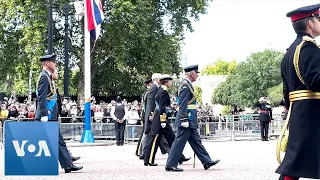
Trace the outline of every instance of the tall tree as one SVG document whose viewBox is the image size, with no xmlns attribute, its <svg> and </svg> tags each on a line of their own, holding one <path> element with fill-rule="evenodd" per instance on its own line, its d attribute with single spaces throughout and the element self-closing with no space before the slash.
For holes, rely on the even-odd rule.
<svg viewBox="0 0 320 180">
<path fill-rule="evenodd" d="M 216 60 L 213 64 L 209 64 L 201 71 L 201 75 L 207 74 L 208 75 L 227 75 L 234 74 L 236 70 L 237 63 L 236 60 L 232 60 L 231 62 L 225 61 L 221 59 Z"/>
<path fill-rule="evenodd" d="M 283 97 L 283 85 L 281 82 L 279 85 L 272 87 L 268 89 L 268 96 L 270 100 L 272 105 L 274 106 L 278 106 L 281 102 L 282 103 L 284 98 Z"/>
<path fill-rule="evenodd" d="M 197 102 L 202 104 L 202 91 L 201 87 L 197 86 L 194 87 L 194 91 L 196 98 Z"/>
<path fill-rule="evenodd" d="M 91 55 L 92 69 L 92 92 L 98 94 L 113 95 L 120 94 L 129 95 L 140 94 L 143 89 L 143 80 L 154 72 L 177 74 L 182 70 L 179 64 L 180 54 L 180 44 L 184 37 L 185 29 L 192 31 L 191 20 L 199 20 L 199 15 L 205 13 L 208 5 L 208 0 L 154 0 L 150 1 L 140 0 L 103 0 L 104 11 L 106 18 L 101 27 L 102 33 Z M 0 54 L 1 70 L 0 82 L 11 83 L 22 93 L 26 93 L 24 84 L 28 81 L 28 74 L 31 69 L 33 76 L 33 90 L 40 68 L 39 57 L 45 53 L 47 38 L 47 21 L 48 16 L 47 1 L 39 0 L 0 0 L 0 44 Z M 69 68 L 79 67 L 72 77 L 79 79 L 70 79 L 71 89 L 78 88 L 78 94 L 83 95 L 83 74 L 84 70 L 83 43 L 83 21 L 78 22 L 74 14 L 69 19 L 70 31 L 69 37 L 70 49 L 70 59 Z M 60 72 L 64 64 L 63 47 L 64 25 L 62 13 L 54 25 L 54 51 L 58 56 Z M 70 2 L 66 0 L 58 0 L 55 2 L 61 5 Z M 58 86 L 63 89 L 61 79 Z M 11 87 L 10 84 L 2 87 Z"/>
<path fill-rule="evenodd" d="M 212 99 L 212 102 L 217 103 L 224 105 L 228 105 L 244 107 L 250 107 L 262 96 L 267 96 L 268 92 L 268 88 L 270 88 L 280 84 L 281 83 L 280 68 L 280 63 L 284 53 L 270 49 L 267 49 L 261 52 L 252 53 L 250 57 L 245 61 L 239 64 L 237 67 L 235 74 L 228 77 L 226 82 L 220 84 L 214 92 Z"/>
</svg>

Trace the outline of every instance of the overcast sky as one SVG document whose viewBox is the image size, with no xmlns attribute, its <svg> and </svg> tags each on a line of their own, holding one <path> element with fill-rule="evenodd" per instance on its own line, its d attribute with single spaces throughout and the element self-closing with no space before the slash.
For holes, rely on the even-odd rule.
<svg viewBox="0 0 320 180">
<path fill-rule="evenodd" d="M 182 49 L 182 57 L 187 59 L 187 65 L 198 64 L 202 68 L 209 63 L 213 62 L 219 58 L 229 61 L 233 59 L 240 61 L 245 60 L 252 52 L 263 51 L 266 47 L 285 52 L 286 48 L 293 42 L 296 36 L 292 27 L 290 19 L 286 17 L 286 13 L 297 8 L 308 5 L 320 3 L 320 1 L 279 0 L 271 0 L 267 1 L 261 0 L 214 0 L 210 4 L 207 14 L 201 16 L 199 22 L 192 22 L 195 32 L 191 33 L 187 32 L 185 42 Z"/>
</svg>

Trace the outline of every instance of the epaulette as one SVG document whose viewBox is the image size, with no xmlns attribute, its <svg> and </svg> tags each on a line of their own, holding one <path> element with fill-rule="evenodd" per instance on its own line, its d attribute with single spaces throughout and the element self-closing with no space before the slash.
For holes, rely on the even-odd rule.
<svg viewBox="0 0 320 180">
<path fill-rule="evenodd" d="M 297 46 L 295 51 L 293 61 L 295 62 L 293 62 L 296 73 L 300 81 L 304 84 L 305 84 L 305 83 L 301 75 L 299 67 L 299 60 L 300 52 L 302 47 L 305 42 L 309 42 L 313 43 L 318 47 L 319 47 L 316 42 L 315 39 L 312 38 L 308 36 L 303 36 L 301 43 Z"/>
</svg>

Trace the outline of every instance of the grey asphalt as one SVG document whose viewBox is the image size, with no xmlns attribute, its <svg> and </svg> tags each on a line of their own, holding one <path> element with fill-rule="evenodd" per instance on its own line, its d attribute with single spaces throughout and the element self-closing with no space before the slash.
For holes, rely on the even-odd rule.
<svg viewBox="0 0 320 180">
<path fill-rule="evenodd" d="M 4 176 L 4 154 L 3 149 L 0 149 L 0 179 L 3 180 L 61 180 L 100 180 L 123 179 L 127 180 L 132 179 L 138 179 L 151 180 L 155 179 L 168 180 L 185 179 L 202 180 L 277 180 L 279 175 L 274 172 L 278 166 L 275 154 L 276 140 L 266 142 L 258 141 L 236 141 L 214 142 L 202 142 L 213 159 L 221 159 L 220 163 L 208 170 L 204 170 L 203 166 L 200 161 L 196 158 L 196 167 L 193 169 L 193 152 L 188 142 L 183 153 L 188 157 L 192 157 L 192 159 L 179 167 L 183 168 L 184 172 L 165 172 L 165 166 L 167 155 L 162 155 L 159 150 L 155 160 L 160 166 L 152 167 L 147 167 L 143 165 L 143 161 L 139 160 L 134 154 L 136 145 L 132 144 L 121 146 L 100 143 L 100 146 L 83 146 L 79 143 L 68 143 L 70 151 L 76 156 L 81 156 L 81 159 L 74 164 L 85 167 L 80 171 L 67 174 L 61 169 L 58 177 L 36 177 L 32 176 L 28 177 L 19 177 Z"/>
</svg>

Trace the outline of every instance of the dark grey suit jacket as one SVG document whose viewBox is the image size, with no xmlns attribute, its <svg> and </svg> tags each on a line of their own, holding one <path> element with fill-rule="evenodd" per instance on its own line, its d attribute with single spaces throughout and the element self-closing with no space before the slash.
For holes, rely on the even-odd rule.
<svg viewBox="0 0 320 180">
<path fill-rule="evenodd" d="M 155 84 L 154 84 L 149 88 L 147 96 L 147 102 L 145 116 L 145 128 L 144 130 L 145 134 L 148 134 L 150 131 L 152 123 L 153 122 L 149 120 L 149 116 L 151 116 L 151 112 L 154 112 L 156 106 L 155 103 L 155 97 L 158 91 L 159 87 Z"/>
</svg>

